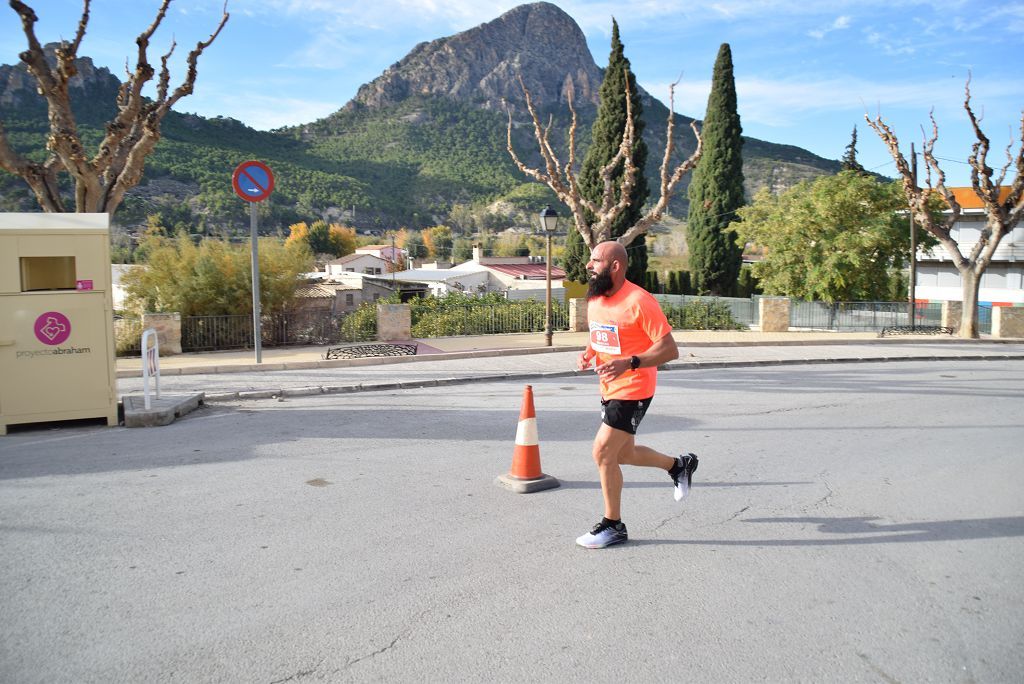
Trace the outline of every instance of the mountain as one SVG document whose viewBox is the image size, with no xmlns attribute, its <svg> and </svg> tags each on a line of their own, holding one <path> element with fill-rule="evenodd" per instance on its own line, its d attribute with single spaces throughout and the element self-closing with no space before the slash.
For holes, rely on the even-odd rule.
<svg viewBox="0 0 1024 684">
<path fill-rule="evenodd" d="M 492 21 L 453 36 L 419 44 L 403 59 L 386 70 L 380 77 L 361 87 L 353 100 L 344 109 L 351 110 L 361 106 L 380 110 L 400 103 L 412 96 L 429 94 L 503 112 L 503 101 L 522 102 L 523 96 L 517 79 L 520 74 L 535 100 L 543 103 L 564 105 L 568 92 L 573 91 L 575 102 L 597 106 L 602 73 L 591 57 L 583 32 L 571 17 L 555 5 L 540 2 L 515 8 Z"/>
<path fill-rule="evenodd" d="M 258 132 L 233 119 L 171 112 L 163 121 L 163 137 L 147 163 L 144 183 L 130 192 L 114 219 L 120 226 L 145 226 L 147 215 L 158 212 L 165 227 L 190 227 L 198 233 L 246 233 L 248 218 L 230 189 L 231 173 L 240 160 L 262 158 L 275 172 L 277 185 L 270 202 L 261 204 L 261 229 L 267 232 L 285 231 L 290 223 L 321 218 L 348 221 L 363 229 L 428 226 L 449 220 L 455 204 L 475 209 L 479 224 L 500 227 L 518 219 L 499 214 L 530 213 L 554 198 L 548 189 L 524 177 L 513 165 L 506 151 L 506 101 L 514 116 L 514 146 L 529 165 L 539 162 L 518 79 L 521 75 L 545 118 L 553 116 L 553 143 L 562 152 L 570 118 L 566 103 L 570 93 L 579 115 L 578 158 L 583 158 L 595 112 L 602 72 L 592 58 L 581 30 L 570 16 L 552 4 L 542 2 L 519 6 L 494 20 L 455 35 L 421 44 L 373 81 L 362 86 L 353 99 L 323 120 L 270 132 Z M 744 164 L 748 193 L 762 187 L 785 188 L 802 178 L 838 171 L 839 164 L 795 147 L 746 138 Z M 0 67 L 0 115 L 11 144 L 22 151 L 42 150 L 46 133 L 45 107 L 23 65 Z M 84 56 L 70 92 L 84 139 L 97 142 L 112 112 L 119 79 Z M 668 108 L 645 92 L 641 92 L 651 162 L 647 176 L 657 178 L 655 165 L 662 155 Z M 0 171 L 0 211 L 36 209 L 22 181 Z M 679 155 L 689 155 L 694 143 L 687 117 L 675 116 Z M 685 212 L 686 192 L 684 187 L 677 192 L 670 210 L 679 217 Z"/>
</svg>

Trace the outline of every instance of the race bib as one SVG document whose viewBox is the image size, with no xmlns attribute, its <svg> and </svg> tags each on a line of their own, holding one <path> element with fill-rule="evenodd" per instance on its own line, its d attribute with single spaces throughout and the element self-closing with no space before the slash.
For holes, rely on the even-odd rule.
<svg viewBox="0 0 1024 684">
<path fill-rule="evenodd" d="M 591 347 L 596 351 L 607 354 L 612 354 L 616 355 L 621 354 L 618 326 L 613 324 L 603 324 L 592 322 L 590 324 L 590 339 Z"/>
</svg>

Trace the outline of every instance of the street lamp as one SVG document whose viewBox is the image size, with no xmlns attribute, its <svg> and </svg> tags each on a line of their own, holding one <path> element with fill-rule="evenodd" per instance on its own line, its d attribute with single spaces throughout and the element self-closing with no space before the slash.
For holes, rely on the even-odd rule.
<svg viewBox="0 0 1024 684">
<path fill-rule="evenodd" d="M 546 346 L 552 346 L 552 339 L 553 335 L 551 319 L 552 315 L 551 282 L 552 236 L 556 228 L 558 217 L 557 212 L 548 205 L 540 213 L 540 225 L 546 236 L 546 298 L 545 321 L 545 334 Z"/>
</svg>

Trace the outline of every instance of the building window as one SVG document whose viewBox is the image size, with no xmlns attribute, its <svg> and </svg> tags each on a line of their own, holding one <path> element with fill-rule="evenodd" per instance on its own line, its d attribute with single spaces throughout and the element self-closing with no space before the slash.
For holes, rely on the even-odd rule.
<svg viewBox="0 0 1024 684">
<path fill-rule="evenodd" d="M 920 265 L 917 271 L 917 285 L 920 287 L 934 287 L 938 285 L 938 267 L 930 265 Z"/>
<path fill-rule="evenodd" d="M 378 293 L 374 293 L 372 297 L 374 302 L 378 301 L 380 297 L 380 294 Z"/>
<path fill-rule="evenodd" d="M 1020 268 L 1011 268 L 1008 270 L 1007 279 L 1007 287 L 1011 289 L 1023 289 L 1022 280 L 1024 280 L 1024 271 Z"/>
<path fill-rule="evenodd" d="M 962 286 L 960 273 L 954 269 L 956 268 L 951 265 L 949 270 L 940 270 L 938 276 L 938 286 L 943 287 L 960 287 Z"/>
<path fill-rule="evenodd" d="M 345 301 L 347 306 L 351 306 L 354 305 L 354 294 L 348 292 L 345 296 Z"/>
<path fill-rule="evenodd" d="M 990 266 L 982 276 L 981 283 L 981 287 L 986 288 L 997 288 L 1002 289 L 1007 287 L 1007 270 L 998 266 Z"/>
</svg>

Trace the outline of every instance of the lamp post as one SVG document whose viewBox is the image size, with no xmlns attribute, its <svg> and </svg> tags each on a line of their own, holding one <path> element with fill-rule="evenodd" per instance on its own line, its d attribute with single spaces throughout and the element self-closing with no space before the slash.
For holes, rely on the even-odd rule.
<svg viewBox="0 0 1024 684">
<path fill-rule="evenodd" d="M 551 320 L 552 316 L 551 282 L 552 236 L 556 228 L 558 216 L 557 212 L 548 205 L 540 212 L 540 225 L 546 236 L 546 298 L 545 321 L 545 342 L 548 347 L 552 346 L 553 333 Z"/>
</svg>

